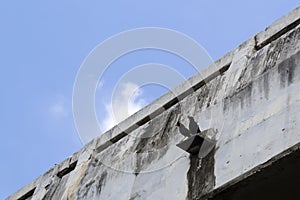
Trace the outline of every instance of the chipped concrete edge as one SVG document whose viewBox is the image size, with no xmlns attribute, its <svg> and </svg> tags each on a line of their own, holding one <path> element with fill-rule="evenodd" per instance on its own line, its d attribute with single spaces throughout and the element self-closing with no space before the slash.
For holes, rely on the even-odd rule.
<svg viewBox="0 0 300 200">
<path fill-rule="evenodd" d="M 172 102 L 174 106 L 178 101 L 174 101 L 175 98 L 181 100 L 190 94 L 189 91 L 194 91 L 194 87 L 198 84 L 202 82 L 206 83 L 215 78 L 221 73 L 227 70 L 230 65 L 235 58 L 235 57 L 243 55 L 241 53 L 245 47 L 254 42 L 253 51 L 255 51 L 262 48 L 278 38 L 287 32 L 293 29 L 300 24 L 300 6 L 299 6 L 281 18 L 265 29 L 244 42 L 240 45 L 226 54 L 222 57 L 176 87 L 171 91 L 162 96 L 147 106 L 123 121 L 108 131 L 92 140 L 81 149 L 59 164 L 53 167 L 45 173 L 7 198 L 7 200 L 14 199 L 19 199 L 36 188 L 41 181 L 58 173 L 69 166 L 76 161 L 78 166 L 81 162 L 77 162 L 77 161 L 83 152 L 92 155 L 93 152 L 88 151 L 101 147 L 102 151 L 117 141 L 123 138 L 127 135 L 123 130 L 130 132 L 136 129 L 142 124 L 146 123 L 163 112 L 167 109 L 172 106 Z M 90 159 L 89 155 L 82 157 L 85 159 Z M 167 108 L 166 105 L 170 105 Z M 245 176 L 241 177 L 245 179 Z"/>
</svg>

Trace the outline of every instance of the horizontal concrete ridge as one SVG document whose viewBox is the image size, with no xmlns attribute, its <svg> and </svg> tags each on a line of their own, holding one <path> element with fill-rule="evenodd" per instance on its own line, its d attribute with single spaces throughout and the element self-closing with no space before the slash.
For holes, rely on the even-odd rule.
<svg viewBox="0 0 300 200">
<path fill-rule="evenodd" d="M 282 35 L 288 31 L 294 28 L 300 24 L 300 17 L 299 19 L 300 13 L 300 7 L 298 7 L 291 12 L 286 15 L 275 22 L 272 25 L 268 27 L 263 31 L 259 33 L 254 37 L 256 37 L 257 47 L 259 49 L 268 44 Z"/>
<path fill-rule="evenodd" d="M 300 115 L 300 97 L 299 93 L 300 81 L 300 7 L 298 7 L 218 60 L 205 68 L 152 103 L 120 123 L 105 133 L 94 139 L 73 155 L 15 193 L 6 200 L 69 199 L 173 199 L 201 199 L 210 198 L 238 183 L 261 169 L 272 166 L 274 160 L 279 160 L 285 155 L 291 154 L 293 149 L 300 143 L 299 125 Z M 198 134 L 205 139 L 201 141 L 212 141 L 213 145 L 211 149 L 206 146 L 205 155 L 201 145 L 197 145 L 198 155 L 191 155 L 176 146 L 186 140 L 188 134 Z M 190 131 L 196 127 L 197 131 Z"/>
</svg>

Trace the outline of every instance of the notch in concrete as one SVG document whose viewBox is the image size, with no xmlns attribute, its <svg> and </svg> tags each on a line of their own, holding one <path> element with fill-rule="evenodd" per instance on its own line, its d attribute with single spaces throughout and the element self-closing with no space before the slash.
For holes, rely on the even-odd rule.
<svg viewBox="0 0 300 200">
<path fill-rule="evenodd" d="M 224 75 L 225 72 L 228 71 L 231 65 L 231 61 L 230 63 L 222 67 L 219 71 L 221 76 Z"/>
<path fill-rule="evenodd" d="M 16 200 L 24 200 L 28 199 L 33 196 L 34 193 L 36 188 L 34 188 L 28 192 Z"/>
<path fill-rule="evenodd" d="M 73 162 L 73 163 L 69 165 L 70 166 L 66 168 L 57 173 L 57 177 L 61 178 L 68 174 L 74 170 L 77 164 L 77 161 Z"/>
<path fill-rule="evenodd" d="M 300 23 L 300 18 L 298 19 L 292 23 L 283 28 L 277 32 L 275 33 L 271 36 L 263 41 L 258 41 L 259 34 L 255 36 L 255 40 L 257 44 L 255 46 L 255 50 L 259 50 L 263 48 L 265 46 L 276 40 L 291 30 L 297 27 Z"/>
<path fill-rule="evenodd" d="M 48 184 L 44 187 L 47 191 L 49 189 L 50 185 L 51 184 Z"/>
</svg>

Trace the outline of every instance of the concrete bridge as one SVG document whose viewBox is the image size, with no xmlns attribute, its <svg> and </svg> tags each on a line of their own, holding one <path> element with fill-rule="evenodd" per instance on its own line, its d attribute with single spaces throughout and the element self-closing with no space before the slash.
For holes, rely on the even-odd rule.
<svg viewBox="0 0 300 200">
<path fill-rule="evenodd" d="M 294 199 L 297 195 L 300 182 L 300 36 L 300 6 L 245 42 L 191 78 L 157 100 L 107 132 L 91 141 L 86 146 L 21 189 L 6 200 L 75 199 L 116 199 L 121 200 L 156 199 Z M 188 138 L 179 133 L 178 122 L 189 128 L 189 117 L 192 117 L 202 130 L 208 130 L 199 137 L 216 142 L 214 146 L 202 158 L 176 146 Z M 203 150 L 201 144 L 196 143 L 199 152 Z"/>
</svg>

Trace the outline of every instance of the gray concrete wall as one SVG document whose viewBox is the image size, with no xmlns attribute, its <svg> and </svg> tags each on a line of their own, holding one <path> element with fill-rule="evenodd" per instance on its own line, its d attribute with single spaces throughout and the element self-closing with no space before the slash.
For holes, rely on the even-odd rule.
<svg viewBox="0 0 300 200">
<path fill-rule="evenodd" d="M 173 93 L 168 93 L 153 103 L 127 119 L 106 133 L 93 140 L 82 149 L 29 184 L 6 199 L 130 199 L 197 199 L 209 193 L 254 170 L 259 166 L 288 149 L 300 143 L 299 123 L 300 113 L 300 46 L 299 42 L 300 34 L 300 8 L 297 8 L 220 59 L 174 89 Z M 188 116 L 192 116 L 197 122 L 202 130 L 209 129 L 207 137 L 217 141 L 216 147 L 203 159 L 190 155 L 175 145 L 186 139 L 180 133 L 176 125 L 178 121 L 188 127 Z"/>
</svg>

